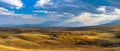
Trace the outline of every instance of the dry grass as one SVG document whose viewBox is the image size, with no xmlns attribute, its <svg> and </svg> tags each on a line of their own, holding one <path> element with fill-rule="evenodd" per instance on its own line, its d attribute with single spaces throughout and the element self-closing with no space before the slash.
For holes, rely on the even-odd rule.
<svg viewBox="0 0 120 51">
<path fill-rule="evenodd" d="M 94 46 L 94 47 L 91 45 L 81 45 L 77 44 L 79 45 L 74 45 L 73 43 L 82 41 L 93 42 L 94 42 L 95 39 L 106 39 L 104 38 L 108 39 L 111 38 L 115 38 L 114 35 L 108 34 L 107 33 L 94 35 L 90 36 L 92 35 L 73 36 L 73 35 L 66 34 L 65 36 L 64 34 L 58 35 L 60 36 L 56 39 L 51 39 L 51 36 L 38 33 L 31 33 L 33 34 L 29 33 L 23 33 L 19 34 L 0 34 L 0 51 L 108 51 L 112 50 L 115 51 L 119 51 L 120 49 L 118 48 L 108 48 L 98 47 Z M 117 39 L 116 41 L 118 41 Z"/>
<path fill-rule="evenodd" d="M 23 49 L 17 48 L 5 46 L 4 45 L 0 45 L 0 51 L 26 51 Z"/>
<path fill-rule="evenodd" d="M 11 47 L 0 45 L 0 51 L 119 51 L 120 49 L 119 47 L 115 48 L 104 48 L 98 47 L 86 46 L 82 46 L 78 48 L 69 48 L 55 49 L 24 49 Z"/>
</svg>

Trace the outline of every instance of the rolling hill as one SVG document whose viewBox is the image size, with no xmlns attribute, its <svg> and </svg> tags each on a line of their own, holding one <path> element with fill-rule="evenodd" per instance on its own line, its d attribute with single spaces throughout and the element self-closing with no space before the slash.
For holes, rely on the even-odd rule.
<svg viewBox="0 0 120 51">
<path fill-rule="evenodd" d="M 114 51 L 119 51 L 120 45 L 119 46 L 120 42 L 119 44 L 120 40 L 119 37 L 120 37 L 119 35 L 120 25 L 113 25 L 109 26 L 105 25 L 101 26 L 100 24 L 100 26 L 96 26 L 82 27 L 1 27 L 0 30 L 0 50 L 11 51 L 15 50 L 16 51 L 43 51 L 41 50 L 46 51 L 53 51 L 57 50 L 64 51 L 80 51 L 78 50 L 85 51 L 111 51 L 109 50 Z M 101 50 L 98 50 L 99 49 Z"/>
</svg>

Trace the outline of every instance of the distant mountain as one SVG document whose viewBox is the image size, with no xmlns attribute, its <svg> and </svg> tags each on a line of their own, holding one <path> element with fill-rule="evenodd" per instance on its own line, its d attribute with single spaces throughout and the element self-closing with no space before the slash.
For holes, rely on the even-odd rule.
<svg viewBox="0 0 120 51">
<path fill-rule="evenodd" d="M 76 22 L 72 22 L 65 24 L 59 26 L 61 26 L 72 27 L 81 27 L 86 26 L 84 24 L 78 21 L 74 21 Z"/>
<path fill-rule="evenodd" d="M 120 25 L 120 20 L 115 20 L 109 23 L 103 24 L 101 25 Z"/>
<path fill-rule="evenodd" d="M 79 22 L 72 22 L 65 24 L 61 25 L 60 23 L 62 22 L 56 21 L 47 21 L 42 23 L 36 24 L 28 24 L 16 25 L 2 25 L 2 27 L 73 27 L 71 26 L 75 27 L 84 26 L 83 23 Z"/>
<path fill-rule="evenodd" d="M 57 27 L 57 25 L 61 24 L 60 23 L 59 21 L 46 21 L 48 22 L 44 22 L 39 24 L 28 24 L 16 25 L 0 25 L 0 27 Z M 77 22 L 70 22 L 72 23 L 64 24 L 59 26 L 58 27 L 62 26 L 61 27 L 67 26 L 65 27 L 69 26 L 68 27 L 74 26 L 73 27 L 83 27 L 84 26 L 83 23 Z M 100 26 L 104 25 L 107 26 L 116 25 L 120 25 L 120 20 L 114 20 L 114 21 L 104 24 L 100 25 Z M 82 26 L 80 26 L 80 25 L 81 25 Z M 99 26 L 99 25 L 98 24 L 98 26 Z"/>
<path fill-rule="evenodd" d="M 43 23 L 37 24 L 29 24 L 17 25 L 14 26 L 18 27 L 36 27 L 47 26 L 45 27 L 50 26 L 55 26 L 53 25 L 57 24 L 61 22 L 53 21 L 48 21 Z"/>
</svg>

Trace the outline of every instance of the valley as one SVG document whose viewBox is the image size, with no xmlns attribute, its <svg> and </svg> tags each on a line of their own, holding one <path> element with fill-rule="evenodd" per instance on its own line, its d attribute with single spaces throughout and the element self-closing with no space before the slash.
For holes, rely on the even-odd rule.
<svg viewBox="0 0 120 51">
<path fill-rule="evenodd" d="M 32 51 L 57 51 L 55 50 L 60 51 L 102 51 L 100 50 L 105 51 L 119 51 L 120 45 L 120 34 L 119 29 L 120 31 L 120 27 L 119 25 L 116 25 L 112 26 L 99 26 L 83 27 L 1 27 L 0 30 L 0 50 L 3 51 L 14 51 L 12 50 L 17 51 L 29 51 L 27 50 Z"/>
</svg>

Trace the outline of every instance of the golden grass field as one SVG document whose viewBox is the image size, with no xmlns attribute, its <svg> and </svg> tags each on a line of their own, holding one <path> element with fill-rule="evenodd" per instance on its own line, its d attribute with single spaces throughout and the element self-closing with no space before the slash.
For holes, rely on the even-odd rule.
<svg viewBox="0 0 120 51">
<path fill-rule="evenodd" d="M 81 45 L 77 44 L 77 45 L 73 44 L 76 42 L 81 42 L 81 40 L 83 41 L 94 42 L 94 39 L 102 39 L 110 41 L 115 42 L 119 41 L 119 39 L 117 39 L 116 40 L 115 35 L 113 35 L 109 33 L 97 33 L 99 34 L 92 36 L 94 35 L 89 35 L 75 36 L 71 35 L 73 36 L 68 35 L 64 35 L 63 33 L 63 35 L 59 35 L 59 38 L 54 38 L 56 39 L 51 38 L 51 36 L 46 34 L 38 33 L 25 33 L 15 34 L 9 33 L 11 34 L 7 33 L 9 34 L 0 34 L 0 51 L 120 51 L 120 47 L 103 47 L 91 45 L 85 45 L 79 44 Z M 73 41 L 75 40 L 72 38 L 78 39 L 77 41 Z"/>
<path fill-rule="evenodd" d="M 31 27 L 27 28 L 23 27 L 25 28 L 0 28 L 0 51 L 120 51 L 120 27 L 119 25 L 117 26 L 96 26 L 90 27 L 78 28 L 80 27 L 76 28 L 48 28 L 44 27 L 38 28 Z"/>
</svg>

